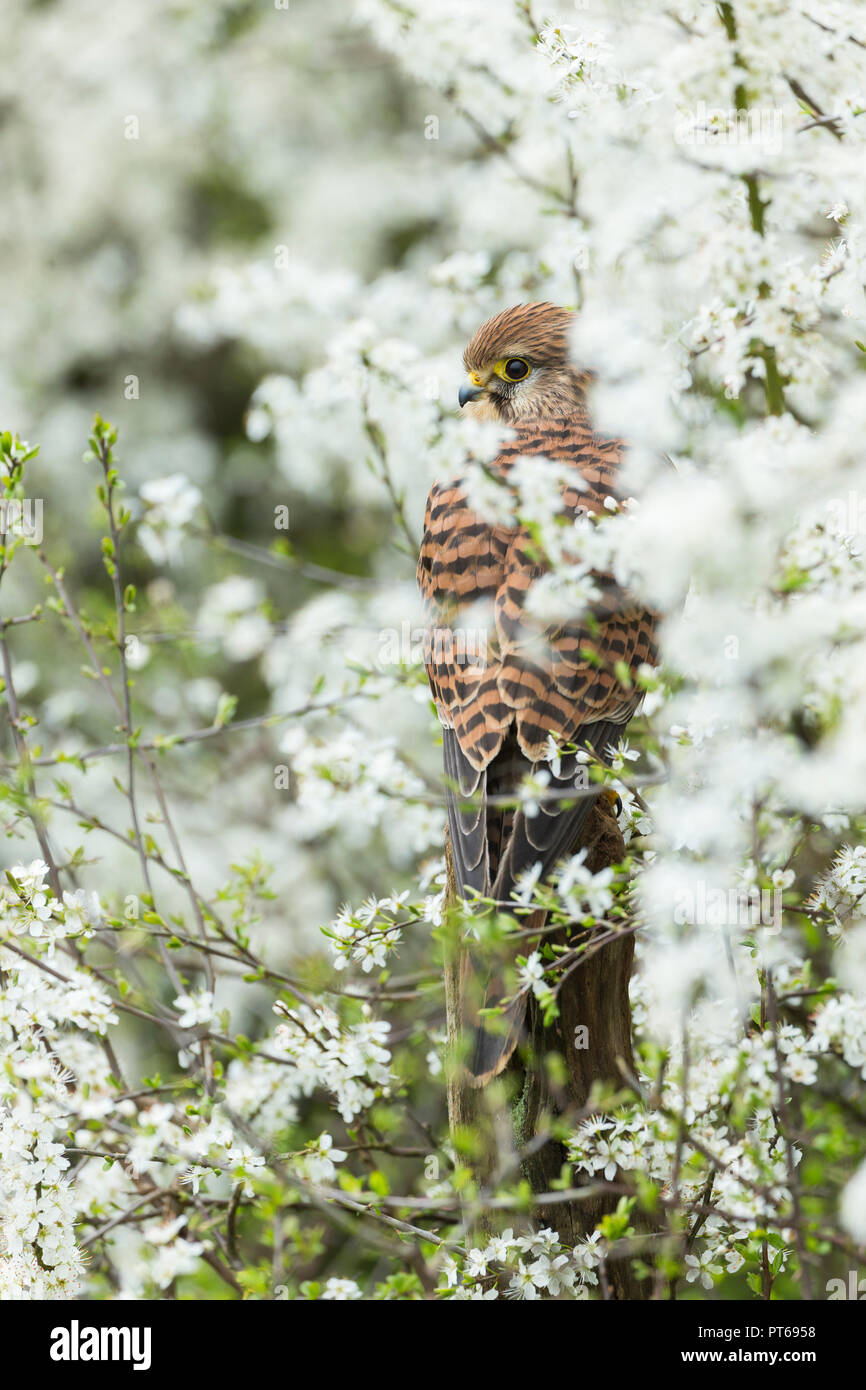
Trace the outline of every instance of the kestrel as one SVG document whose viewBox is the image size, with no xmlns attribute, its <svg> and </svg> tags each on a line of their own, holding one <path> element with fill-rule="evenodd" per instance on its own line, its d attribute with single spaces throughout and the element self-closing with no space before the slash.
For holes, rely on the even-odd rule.
<svg viewBox="0 0 866 1390">
<path fill-rule="evenodd" d="M 610 575 L 592 573 L 596 593 L 590 605 L 555 626 L 544 627 L 526 611 L 527 594 L 549 566 L 526 528 L 492 523 L 471 508 L 460 477 L 434 485 L 428 498 L 417 578 L 430 617 L 424 660 L 443 731 L 444 765 L 450 841 L 457 885 L 463 895 L 493 897 L 507 910 L 520 876 L 538 864 L 542 880 L 561 858 L 574 853 L 599 789 L 587 781 L 580 752 L 605 761 L 643 699 L 634 677 L 643 663 L 655 663 L 654 614 L 630 597 Z M 519 457 L 546 456 L 575 474 L 562 488 L 562 515 L 569 521 L 604 510 L 606 498 L 619 499 L 616 483 L 624 445 L 592 431 L 584 397 L 589 378 L 569 361 L 570 312 L 549 303 L 529 303 L 502 311 L 479 328 L 463 355 L 469 378 L 459 392 L 460 408 L 478 418 L 498 421 L 514 430 L 488 471 L 507 490 L 510 471 Z M 495 1023 L 475 1012 L 467 1020 L 473 1036 L 467 1067 L 472 1085 L 481 1086 L 504 1070 L 521 1036 L 527 995 L 518 992 Z M 507 993 L 500 973 L 467 956 L 482 1008 L 497 1007 Z M 518 787 L 530 772 L 543 784 L 532 805 L 519 806 Z M 484 608 L 488 614 L 481 644 L 474 637 Z M 545 915 L 534 913 L 528 925 L 538 931 Z M 573 555 L 579 561 L 579 532 L 576 528 Z"/>
</svg>

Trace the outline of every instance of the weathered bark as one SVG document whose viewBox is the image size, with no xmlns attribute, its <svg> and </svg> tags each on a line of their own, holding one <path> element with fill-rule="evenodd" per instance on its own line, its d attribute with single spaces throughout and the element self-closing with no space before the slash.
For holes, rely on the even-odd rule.
<svg viewBox="0 0 866 1390">
<path fill-rule="evenodd" d="M 552 1119 L 585 1113 L 595 1083 L 607 1083 L 621 1088 L 624 1074 L 634 1074 L 629 986 L 635 939 L 630 931 L 587 954 L 563 981 L 558 1000 L 560 1017 L 547 1029 L 534 1000 L 529 1000 L 528 1037 L 505 1077 L 514 1095 L 510 1120 L 513 1144 L 519 1151 L 531 1150 L 522 1162 L 522 1170 L 534 1193 L 551 1192 L 567 1159 L 563 1144 L 553 1137 L 533 1151 L 532 1140 L 548 1132 Z M 499 1125 L 506 1116 L 492 1109 L 489 1088 L 480 1091 L 470 1086 L 459 1061 L 462 1004 L 460 947 L 453 934 L 445 972 L 449 1049 L 448 1103 L 451 1131 L 459 1150 L 466 1152 L 466 1133 L 474 1134 L 475 1150 L 468 1159 L 480 1184 L 490 1179 L 495 1167 Z M 599 1219 L 616 1208 L 617 1196 L 603 1194 L 589 1198 L 539 1207 L 533 1214 L 539 1223 L 556 1229 L 563 1243 L 572 1245 L 591 1233 Z M 587 867 L 594 872 L 623 860 L 626 847 L 607 802 L 600 800 L 588 821 L 580 844 L 587 848 Z M 649 1296 L 648 1281 L 638 1282 L 628 1260 L 609 1261 L 607 1272 L 610 1296 L 621 1299 L 640 1299 Z M 593 936 L 593 932 L 563 930 L 554 940 L 574 945 Z M 447 854 L 449 903 L 456 898 L 449 850 Z M 563 1062 L 547 1066 L 555 1053 Z M 573 1179 L 575 1187 L 590 1181 Z"/>
<path fill-rule="evenodd" d="M 463 981 L 466 956 L 461 946 L 459 918 L 454 911 L 457 895 L 449 837 L 446 831 L 446 927 L 444 968 L 447 1026 L 446 1059 L 446 1082 L 450 1133 L 458 1156 L 468 1161 L 479 1184 L 489 1181 L 495 1171 L 497 1148 L 493 1117 L 487 1092 L 469 1086 L 462 1062 Z"/>
</svg>

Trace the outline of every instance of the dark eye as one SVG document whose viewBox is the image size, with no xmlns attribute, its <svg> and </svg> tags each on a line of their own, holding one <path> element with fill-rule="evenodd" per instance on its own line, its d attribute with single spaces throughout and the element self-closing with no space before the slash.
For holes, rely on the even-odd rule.
<svg viewBox="0 0 866 1390">
<path fill-rule="evenodd" d="M 526 377 L 529 373 L 530 369 L 528 363 L 521 359 L 517 358 L 512 358 L 505 361 L 503 372 L 506 378 L 510 381 L 519 381 Z"/>
</svg>

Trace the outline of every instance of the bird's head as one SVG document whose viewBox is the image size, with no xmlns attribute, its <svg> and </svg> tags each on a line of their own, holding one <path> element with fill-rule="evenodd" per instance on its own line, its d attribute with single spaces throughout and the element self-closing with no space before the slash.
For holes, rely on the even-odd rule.
<svg viewBox="0 0 866 1390">
<path fill-rule="evenodd" d="M 587 374 L 576 371 L 569 360 L 569 331 L 573 318 L 572 313 L 550 303 L 527 303 L 504 310 L 482 325 L 468 344 L 464 356 L 467 378 L 459 393 L 460 407 L 476 418 L 511 423 L 534 417 L 568 416 L 583 408 Z"/>
</svg>

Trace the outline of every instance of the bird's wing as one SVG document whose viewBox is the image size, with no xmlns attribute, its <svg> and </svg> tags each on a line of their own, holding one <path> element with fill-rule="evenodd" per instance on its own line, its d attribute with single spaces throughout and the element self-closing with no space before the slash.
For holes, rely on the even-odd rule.
<svg viewBox="0 0 866 1390">
<path fill-rule="evenodd" d="M 428 499 L 417 578 L 431 621 L 425 638 L 425 662 L 431 689 L 443 725 L 460 728 L 460 744 L 475 771 L 483 770 L 498 751 L 512 714 L 497 695 L 495 659 L 491 665 L 490 639 L 495 636 L 492 619 L 493 607 L 504 578 L 506 558 L 512 530 L 490 524 L 469 507 L 459 478 L 446 485 L 435 484 Z"/>
<path fill-rule="evenodd" d="M 654 634 L 656 615 L 633 601 L 610 575 L 594 575 L 598 597 L 569 623 L 546 627 L 531 619 L 525 604 L 533 584 L 547 569 L 526 529 L 490 524 L 469 506 L 460 478 L 430 491 L 417 579 L 431 615 L 425 657 L 432 693 L 442 722 L 448 819 L 457 886 L 464 894 L 473 889 L 507 904 L 521 875 L 538 863 L 543 878 L 559 859 L 575 850 L 595 796 L 582 771 L 581 752 L 609 762 L 608 746 L 616 741 L 642 699 L 633 677 L 642 664 L 656 661 Z M 521 425 L 490 468 L 506 487 L 515 459 L 535 454 L 563 462 L 574 471 L 574 483 L 563 488 L 562 509 L 566 520 L 604 508 L 605 498 L 615 497 L 620 444 L 594 435 L 585 422 L 554 420 Z M 470 1067 L 480 1084 L 502 1070 L 516 1045 L 522 1008 L 507 1010 L 504 1029 L 491 1040 L 488 1026 L 476 1021 L 475 1059 Z M 507 805 L 525 775 L 543 772 L 549 779 L 533 816 Z M 478 1010 L 504 997 L 501 977 L 481 970 Z M 549 762 L 550 738 L 563 750 L 558 764 Z"/>
<path fill-rule="evenodd" d="M 433 488 L 428 501 L 417 577 L 430 617 L 425 656 L 430 685 L 444 729 L 447 796 L 455 866 L 460 887 L 487 893 L 495 883 L 498 898 L 507 902 L 519 873 L 539 861 L 544 874 L 566 850 L 588 814 L 590 799 L 565 797 L 580 769 L 575 750 L 603 759 L 641 701 L 633 678 L 640 665 L 657 660 L 654 636 L 656 615 L 634 601 L 611 575 L 594 575 L 598 598 L 572 621 L 553 627 L 534 621 L 526 611 L 527 597 L 547 566 L 526 529 L 491 524 L 470 507 L 460 478 Z M 606 498 L 616 498 L 621 445 L 595 435 L 585 422 L 555 419 L 522 425 L 502 449 L 490 470 L 505 486 L 516 458 L 541 454 L 565 464 L 575 480 L 563 488 L 562 511 L 565 520 L 604 509 Z M 502 815 L 490 816 L 488 774 L 512 732 L 518 745 L 506 761 L 515 778 L 511 791 L 530 770 L 550 776 L 550 796 L 530 825 L 522 813 L 504 825 Z M 549 762 L 551 740 L 569 749 L 555 773 Z M 509 836 L 513 839 L 506 875 L 503 856 Z"/>
<path fill-rule="evenodd" d="M 507 558 L 505 577 L 496 597 L 496 619 L 502 655 L 496 683 L 507 705 L 515 711 L 518 742 L 526 758 L 533 763 L 543 760 L 551 734 L 558 744 L 585 743 L 587 725 L 626 725 L 642 697 L 632 681 L 639 666 L 657 660 L 654 636 L 656 615 L 634 601 L 609 573 L 592 575 L 599 596 L 569 623 L 541 628 L 526 613 L 526 602 L 533 583 L 547 569 L 525 529 L 514 531 Z M 603 512 L 607 498 L 621 501 L 616 482 L 622 449 L 618 441 L 601 438 L 584 423 L 555 420 L 522 427 L 515 442 L 505 448 L 500 456 L 507 474 L 509 460 L 519 455 L 543 454 L 574 469 L 576 484 L 563 489 L 562 516 L 570 522 L 582 514 Z M 594 752 L 601 754 L 601 731 L 589 736 Z M 579 552 L 579 536 L 573 544 Z"/>
</svg>

